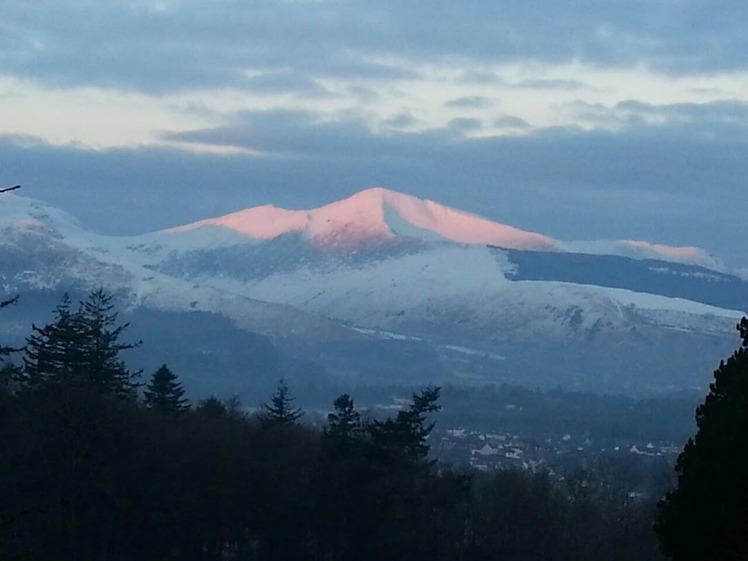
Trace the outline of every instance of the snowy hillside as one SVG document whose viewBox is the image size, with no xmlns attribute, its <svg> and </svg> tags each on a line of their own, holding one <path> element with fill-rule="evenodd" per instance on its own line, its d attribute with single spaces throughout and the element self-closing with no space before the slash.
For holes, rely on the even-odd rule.
<svg viewBox="0 0 748 561">
<path fill-rule="evenodd" d="M 443 379 L 555 383 L 667 386 L 697 383 L 734 344 L 733 326 L 748 304 L 748 282 L 722 271 L 720 262 L 695 248 L 674 248 L 647 242 L 563 242 L 396 192 L 375 188 L 313 210 L 286 210 L 267 205 L 163 231 L 131 237 L 107 237 L 85 231 L 73 217 L 41 203 L 11 194 L 0 198 L 0 279 L 5 293 L 105 286 L 124 296 L 130 308 L 182 312 L 211 312 L 231 319 L 237 328 L 269 335 L 344 376 L 361 376 L 361 369 L 395 351 L 393 341 L 409 342 L 410 356 L 428 357 Z M 407 360 L 386 366 L 407 372 Z M 366 365 L 355 357 L 370 356 Z"/>
<path fill-rule="evenodd" d="M 205 243 L 229 244 L 237 239 L 225 231 L 235 232 L 256 240 L 270 240 L 293 233 L 301 233 L 318 249 L 347 251 L 380 243 L 410 240 L 433 241 L 444 240 L 466 244 L 489 245 L 510 249 L 552 251 L 658 259 L 680 263 L 698 265 L 720 270 L 725 269 L 720 260 L 697 247 L 677 247 L 637 240 L 558 241 L 541 234 L 525 231 L 436 203 L 378 187 L 359 192 L 348 198 L 312 210 L 289 210 L 266 205 L 169 229 L 167 233 L 201 232 Z M 178 243 L 173 237 L 167 244 Z"/>
<path fill-rule="evenodd" d="M 268 205 L 254 208 L 172 229 L 168 232 L 177 233 L 210 226 L 227 228 L 256 239 L 269 240 L 285 234 L 302 231 L 316 247 L 327 249 L 350 249 L 400 237 L 409 237 L 430 241 L 441 239 L 470 244 L 488 244 L 520 249 L 557 249 L 557 244 L 550 238 L 486 220 L 480 217 L 425 200 L 381 188 L 372 188 L 360 192 L 347 199 L 312 210 L 287 210 Z"/>
</svg>

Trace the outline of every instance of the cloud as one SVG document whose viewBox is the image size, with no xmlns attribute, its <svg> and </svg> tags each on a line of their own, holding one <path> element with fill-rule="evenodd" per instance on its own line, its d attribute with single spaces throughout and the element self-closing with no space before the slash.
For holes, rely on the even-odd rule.
<svg viewBox="0 0 748 561">
<path fill-rule="evenodd" d="M 244 71 L 281 69 L 315 79 L 326 77 L 399 80 L 411 78 L 416 65 L 469 62 L 486 65 L 531 60 L 546 63 L 574 62 L 629 68 L 638 65 L 677 74 L 746 69 L 748 38 L 743 29 L 747 6 L 740 0 L 717 0 L 707 3 L 695 0 L 653 2 L 649 0 L 573 4 L 551 0 L 524 2 L 477 0 L 468 7 L 446 0 L 381 1 L 253 2 L 226 0 L 217 5 L 195 0 L 171 3 L 158 10 L 156 2 L 95 2 L 91 0 L 73 0 L 51 4 L 9 0 L 4 3 L 0 31 L 0 73 L 34 80 L 53 86 L 85 85 L 151 92 L 179 91 L 191 88 L 246 87 Z M 494 80 L 491 72 L 467 71 L 463 79 Z"/>
<path fill-rule="evenodd" d="M 410 113 L 402 113 L 400 114 L 388 119 L 385 119 L 382 124 L 387 127 L 398 129 L 402 129 L 414 126 L 418 124 L 418 120 Z"/>
<path fill-rule="evenodd" d="M 494 120 L 493 124 L 497 127 L 503 128 L 526 129 L 531 128 L 531 125 L 525 120 L 515 116 L 508 115 L 504 115 Z"/>
<path fill-rule="evenodd" d="M 456 118 L 448 121 L 446 128 L 451 131 L 458 134 L 464 134 L 479 130 L 483 127 L 482 121 L 474 118 Z"/>
<path fill-rule="evenodd" d="M 464 70 L 455 78 L 455 82 L 463 84 L 492 85 L 504 84 L 505 82 L 497 73 L 477 70 Z"/>
<path fill-rule="evenodd" d="M 533 89 L 556 90 L 580 90 L 589 86 L 583 82 L 575 80 L 553 79 L 531 79 L 529 80 L 524 80 L 512 85 L 515 87 Z"/>
<path fill-rule="evenodd" d="M 244 83 L 244 87 L 256 93 L 274 94 L 281 93 L 293 93 L 306 96 L 324 97 L 333 95 L 315 80 L 303 75 L 286 71 L 278 72 L 265 72 L 249 77 Z"/>
<path fill-rule="evenodd" d="M 682 103 L 658 105 L 632 100 L 617 103 L 612 108 L 596 104 L 577 103 L 575 107 L 576 115 L 580 118 L 603 127 L 613 127 L 622 132 L 633 131 L 655 138 L 661 135 L 673 135 L 677 130 L 686 139 L 698 139 L 743 142 L 748 141 L 748 101 L 738 100 L 728 100 L 703 103 Z"/>
<path fill-rule="evenodd" d="M 486 97 L 482 96 L 467 96 L 448 100 L 444 105 L 449 108 L 463 108 L 467 109 L 480 108 L 486 108 L 493 105 L 493 101 Z"/>
</svg>

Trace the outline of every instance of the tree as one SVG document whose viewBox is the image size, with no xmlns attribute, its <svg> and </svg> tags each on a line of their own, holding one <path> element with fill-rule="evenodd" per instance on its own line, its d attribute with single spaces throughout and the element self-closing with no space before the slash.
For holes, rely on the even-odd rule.
<svg viewBox="0 0 748 561">
<path fill-rule="evenodd" d="M 132 397 L 139 386 L 140 371 L 130 371 L 120 357 L 120 352 L 138 347 L 141 343 L 122 343 L 119 338 L 129 327 L 129 323 L 118 323 L 118 314 L 113 303 L 113 296 L 102 289 L 94 290 L 80 305 L 75 318 L 82 324 L 82 330 L 84 334 L 82 350 L 85 358 L 84 368 L 89 379 L 104 389 L 123 396 Z"/>
<path fill-rule="evenodd" d="M 427 441 L 429 435 L 433 429 L 434 423 L 426 424 L 427 413 L 437 412 L 441 408 L 437 403 L 440 396 L 441 387 L 431 387 L 423 390 L 418 394 L 413 394 L 411 403 L 407 409 L 398 412 L 395 418 L 382 421 L 374 421 L 369 427 L 374 447 L 385 453 L 398 455 L 415 465 L 432 463 L 426 461 L 430 448 Z"/>
<path fill-rule="evenodd" d="M 5 357 L 17 350 L 11 347 L 4 346 L 0 343 L 0 366 L 2 366 Z M 0 309 L 1 309 L 16 303 L 18 299 L 18 296 L 4 300 L 0 300 Z M 10 191 L 21 188 L 19 184 L 9 188 L 0 189 L 0 193 L 4 193 Z"/>
<path fill-rule="evenodd" d="M 342 394 L 333 403 L 334 409 L 333 413 L 328 414 L 328 426 L 325 432 L 328 436 L 336 440 L 345 441 L 359 437 L 363 428 L 360 415 L 356 409 L 352 398 L 347 394 Z"/>
<path fill-rule="evenodd" d="M 5 357 L 16 351 L 16 349 L 0 344 L 0 363 L 1 365 Z M 0 309 L 1 309 L 16 303 L 19 297 L 16 297 L 4 300 L 0 300 Z"/>
<path fill-rule="evenodd" d="M 262 404 L 263 411 L 260 415 L 260 419 L 265 425 L 272 426 L 288 426 L 294 424 L 304 413 L 302 409 L 298 408 L 294 408 L 293 403 L 295 399 L 291 394 L 287 384 L 282 378 L 279 382 L 275 392 L 271 398 L 270 404 Z"/>
<path fill-rule="evenodd" d="M 139 343 L 132 344 L 120 342 L 120 337 L 130 324 L 118 324 L 118 314 L 114 311 L 112 296 L 99 289 L 91 293 L 86 300 L 80 303 L 76 311 L 72 310 L 69 296 L 65 295 L 53 313 L 54 320 L 49 324 L 42 326 L 32 325 L 32 333 L 27 339 L 23 359 L 23 367 L 18 379 L 25 389 L 35 389 L 51 383 L 82 383 L 91 384 L 106 392 L 126 397 L 134 397 L 141 371 L 131 372 L 120 358 L 120 352 L 136 347 Z"/>
<path fill-rule="evenodd" d="M 198 402 L 195 412 L 202 416 L 214 418 L 220 418 L 229 416 L 227 408 L 223 402 L 215 396 L 211 395 L 211 396 Z"/>
<path fill-rule="evenodd" d="M 184 398 L 184 390 L 182 384 L 178 381 L 178 377 L 164 364 L 152 374 L 151 379 L 144 393 L 144 402 L 147 407 L 157 410 L 169 412 L 180 412 L 189 410 L 190 406 L 189 400 Z"/>
<path fill-rule="evenodd" d="M 69 297 L 66 293 L 53 312 L 54 320 L 50 323 L 40 327 L 32 323 L 32 334 L 27 338 L 23 359 L 23 368 L 20 381 L 28 389 L 37 389 L 49 381 L 63 378 L 68 379 L 76 375 L 78 346 L 82 337 L 78 323 L 74 320 Z"/>
<path fill-rule="evenodd" d="M 0 416 L 7 406 L 7 401 L 12 392 L 11 387 L 13 378 L 17 375 L 17 371 L 15 365 L 5 362 L 5 358 L 18 350 L 16 349 L 0 344 Z M 0 309 L 1 309 L 17 302 L 17 297 L 0 302 Z"/>
<path fill-rule="evenodd" d="M 742 339 L 742 346 L 726 361 L 721 361 L 704 402 L 696 410 L 697 434 L 688 440 L 676 463 L 677 487 L 659 502 L 655 528 L 663 552 L 675 561 L 706 560 L 748 560 L 748 446 L 748 319 L 743 318 L 737 326 Z"/>
</svg>

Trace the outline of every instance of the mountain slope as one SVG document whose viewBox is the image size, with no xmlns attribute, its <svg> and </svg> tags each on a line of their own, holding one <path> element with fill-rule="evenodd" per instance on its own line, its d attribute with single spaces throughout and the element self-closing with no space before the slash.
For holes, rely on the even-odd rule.
<svg viewBox="0 0 748 561">
<path fill-rule="evenodd" d="M 437 203 L 381 188 L 372 188 L 360 192 L 346 199 L 307 211 L 282 209 L 269 205 L 244 210 L 221 217 L 201 221 L 169 230 L 174 233 L 188 231 L 208 226 L 224 227 L 256 239 L 269 240 L 284 234 L 303 232 L 316 247 L 331 249 L 347 249 L 402 237 L 432 240 L 442 239 L 461 243 L 490 244 L 519 249 L 542 249 L 551 250 L 557 248 L 556 242 L 542 235 L 524 231 L 441 205 Z"/>
<path fill-rule="evenodd" d="M 702 384 L 717 361 L 734 347 L 733 326 L 747 305 L 748 283 L 719 270 L 719 263 L 696 248 L 672 248 L 644 242 L 588 243 L 586 253 L 572 253 L 573 244 L 497 223 L 431 202 L 376 187 L 315 210 L 285 210 L 267 205 L 163 231 L 122 239 L 88 233 L 71 217 L 35 201 L 12 195 L 0 197 L 0 281 L 7 292 L 107 286 L 123 295 L 130 308 L 175 313 L 202 311 L 227 317 L 236 328 L 268 335 L 302 358 L 324 365 L 333 378 L 361 383 L 424 378 L 429 382 L 460 380 L 481 383 L 496 381 L 603 388 L 655 388 Z M 595 254 L 611 248 L 638 258 Z M 710 262 L 714 268 L 686 264 L 682 261 Z M 641 258 L 665 253 L 671 261 Z"/>
<path fill-rule="evenodd" d="M 269 205 L 251 208 L 169 229 L 164 232 L 175 234 L 193 232 L 190 244 L 195 250 L 196 232 L 202 233 L 202 243 L 236 244 L 238 234 L 257 240 L 271 240 L 297 232 L 319 249 L 348 251 L 377 244 L 413 241 L 449 241 L 467 244 L 490 245 L 508 249 L 577 253 L 658 259 L 679 263 L 699 265 L 717 270 L 725 269 L 720 261 L 697 247 L 677 247 L 637 240 L 562 242 L 537 233 L 525 231 L 436 203 L 379 187 L 375 187 L 357 193 L 346 199 L 309 210 L 288 210 Z M 173 237 L 169 243 L 177 243 Z"/>
</svg>

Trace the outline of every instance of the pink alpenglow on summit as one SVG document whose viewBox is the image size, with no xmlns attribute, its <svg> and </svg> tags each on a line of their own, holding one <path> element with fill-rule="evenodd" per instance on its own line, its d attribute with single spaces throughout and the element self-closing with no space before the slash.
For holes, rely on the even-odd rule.
<svg viewBox="0 0 748 561">
<path fill-rule="evenodd" d="M 714 258 L 709 255 L 704 249 L 690 246 L 671 246 L 644 241 L 636 240 L 623 240 L 621 243 L 626 246 L 641 250 L 648 251 L 669 261 L 680 263 L 716 267 Z"/>
<path fill-rule="evenodd" d="M 317 247 L 328 249 L 353 249 L 373 242 L 378 243 L 402 237 L 444 239 L 460 243 L 490 245 L 514 249 L 560 251 L 559 244 L 554 240 L 540 234 L 528 232 L 495 222 L 427 200 L 381 188 L 370 188 L 348 198 L 311 210 L 287 210 L 268 205 L 248 209 L 223 216 L 204 220 L 168 230 L 172 232 L 188 231 L 207 226 L 224 227 L 257 239 L 269 240 L 281 235 L 296 232 L 304 232 Z"/>
</svg>

